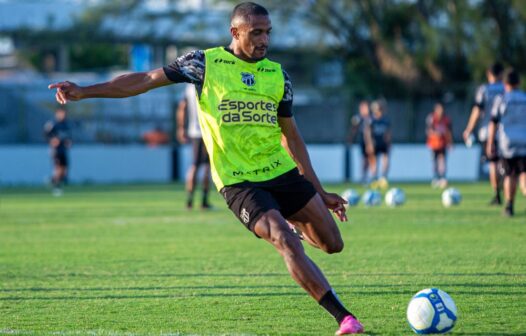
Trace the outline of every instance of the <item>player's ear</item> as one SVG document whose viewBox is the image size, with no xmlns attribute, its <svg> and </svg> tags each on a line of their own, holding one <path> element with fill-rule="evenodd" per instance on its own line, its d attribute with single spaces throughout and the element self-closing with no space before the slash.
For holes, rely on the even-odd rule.
<svg viewBox="0 0 526 336">
<path fill-rule="evenodd" d="M 237 40 L 238 38 L 239 40 L 239 31 L 238 27 L 235 27 L 231 26 L 230 31 L 232 37 Z"/>
</svg>

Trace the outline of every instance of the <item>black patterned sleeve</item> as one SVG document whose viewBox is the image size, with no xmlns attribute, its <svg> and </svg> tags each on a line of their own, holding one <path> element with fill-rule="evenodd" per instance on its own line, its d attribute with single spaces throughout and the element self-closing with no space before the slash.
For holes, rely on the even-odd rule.
<svg viewBox="0 0 526 336">
<path fill-rule="evenodd" d="M 196 50 L 183 55 L 177 58 L 175 61 L 168 65 L 163 67 L 163 69 L 166 75 L 172 82 L 177 83 L 185 82 L 194 84 L 198 87 L 201 87 L 203 82 L 205 69 L 205 56 L 203 50 Z"/>
<path fill-rule="evenodd" d="M 292 117 L 293 115 L 292 111 L 293 95 L 292 84 L 289 76 L 283 69 L 284 82 L 285 80 L 284 89 L 284 94 L 282 99 L 279 104 L 277 113 L 279 117 Z"/>
</svg>

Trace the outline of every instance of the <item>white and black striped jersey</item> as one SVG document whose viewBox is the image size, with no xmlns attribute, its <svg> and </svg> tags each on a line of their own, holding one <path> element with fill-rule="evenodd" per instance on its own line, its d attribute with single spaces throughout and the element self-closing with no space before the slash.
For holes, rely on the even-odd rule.
<svg viewBox="0 0 526 336">
<path fill-rule="evenodd" d="M 497 124 L 497 136 L 499 147 L 499 153 L 502 157 L 507 158 L 526 156 L 526 93 L 520 90 L 515 90 L 496 97 L 491 113 L 491 120 Z"/>
<path fill-rule="evenodd" d="M 476 93 L 475 98 L 475 105 L 479 108 L 481 113 L 479 121 L 479 130 L 478 135 L 479 141 L 486 141 L 488 136 L 487 127 L 491 119 L 491 109 L 494 103 L 495 98 L 499 95 L 502 95 L 504 92 L 504 88 L 503 83 L 499 81 L 499 82 L 484 84 L 479 87 Z"/>
</svg>

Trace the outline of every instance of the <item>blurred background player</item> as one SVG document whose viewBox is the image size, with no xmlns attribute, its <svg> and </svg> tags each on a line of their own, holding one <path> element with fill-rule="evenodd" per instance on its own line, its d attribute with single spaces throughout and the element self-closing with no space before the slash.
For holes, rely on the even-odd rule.
<svg viewBox="0 0 526 336">
<path fill-rule="evenodd" d="M 362 184 L 369 184 L 369 166 L 371 154 L 373 154 L 373 150 L 366 150 L 365 131 L 365 127 L 370 121 L 369 105 L 365 99 L 359 103 L 359 112 L 353 116 L 351 120 L 351 124 L 350 141 L 354 143 L 358 143 L 360 147 L 362 156 Z"/>
<path fill-rule="evenodd" d="M 494 197 L 490 200 L 490 205 L 498 205 L 502 204 L 500 192 L 502 187 L 499 180 L 498 159 L 498 154 L 496 153 L 492 156 L 487 156 L 486 150 L 488 137 L 488 127 L 491 117 L 491 109 L 493 105 L 495 97 L 504 93 L 504 87 L 502 80 L 503 66 L 499 63 L 495 63 L 486 71 L 487 83 L 480 86 L 477 90 L 475 98 L 475 102 L 466 128 L 463 133 L 464 140 L 468 143 L 471 135 L 478 123 L 479 124 L 478 139 L 481 144 L 481 166 L 488 163 L 490 183 L 494 192 Z M 494 145 L 495 149 L 498 146 Z"/>
<path fill-rule="evenodd" d="M 389 167 L 389 152 L 391 144 L 391 124 L 389 119 L 386 115 L 386 102 L 381 100 L 377 100 L 370 104 L 372 114 L 368 126 L 365 131 L 366 150 L 373 151 L 370 161 L 370 167 L 371 177 L 375 180 L 370 184 L 374 188 L 387 188 L 388 186 L 387 176 Z M 378 159 L 381 159 L 381 174 L 378 176 Z"/>
<path fill-rule="evenodd" d="M 202 209 L 210 209 L 209 196 L 210 175 L 209 162 L 209 158 L 202 137 L 202 135 L 198 120 L 199 107 L 197 103 L 197 98 L 195 86 L 191 84 L 187 84 L 182 98 L 179 103 L 177 111 L 177 139 L 182 145 L 191 141 L 193 155 L 192 164 L 189 168 L 186 175 L 186 181 L 187 201 L 186 205 L 188 209 L 192 209 L 193 205 L 193 201 L 197 178 L 199 173 L 199 168 L 202 167 L 202 201 L 201 205 Z"/>
<path fill-rule="evenodd" d="M 47 122 L 44 127 L 45 135 L 50 147 L 51 156 L 54 168 L 51 181 L 53 188 L 53 195 L 58 196 L 62 196 L 62 185 L 67 182 L 68 166 L 69 166 L 68 151 L 72 144 L 71 135 L 71 129 L 68 121 L 67 120 L 67 111 L 63 108 L 56 108 L 54 120 Z"/>
<path fill-rule="evenodd" d="M 511 70 L 506 73 L 504 84 L 505 88 L 505 92 L 502 96 L 498 96 L 495 100 L 491 115 L 491 119 L 488 130 L 488 139 L 486 151 L 488 156 L 495 155 L 496 150 L 499 150 L 501 156 L 505 174 L 504 183 L 504 195 L 506 202 L 504 211 L 504 215 L 510 217 L 514 215 L 514 201 L 518 179 L 520 175 L 520 181 L 522 193 L 526 196 L 526 93 L 519 89 L 520 79 L 518 72 Z M 496 147 L 496 142 L 498 145 L 498 149 Z"/>
<path fill-rule="evenodd" d="M 432 186 L 435 187 L 445 188 L 447 186 L 446 171 L 446 151 L 452 144 L 451 121 L 444 113 L 444 108 L 442 103 L 436 103 L 434 106 L 433 112 L 427 116 L 426 121 L 427 146 L 431 149 L 433 156 L 433 169 L 434 177 L 432 181 Z"/>
</svg>

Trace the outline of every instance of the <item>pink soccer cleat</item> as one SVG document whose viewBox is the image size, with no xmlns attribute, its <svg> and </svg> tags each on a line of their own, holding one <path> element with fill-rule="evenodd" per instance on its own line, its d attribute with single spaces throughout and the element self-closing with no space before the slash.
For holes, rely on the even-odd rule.
<svg viewBox="0 0 526 336">
<path fill-rule="evenodd" d="M 336 335 L 341 335 L 356 334 L 363 333 L 364 329 L 361 323 L 354 317 L 350 315 L 345 317 L 343 321 L 341 322 L 339 330 L 337 330 Z"/>
</svg>

